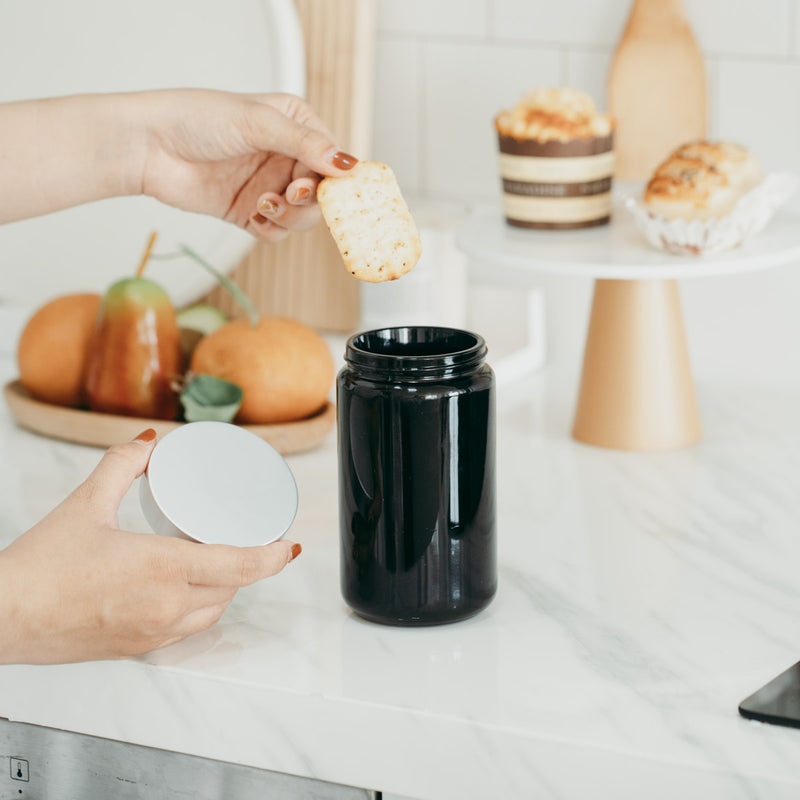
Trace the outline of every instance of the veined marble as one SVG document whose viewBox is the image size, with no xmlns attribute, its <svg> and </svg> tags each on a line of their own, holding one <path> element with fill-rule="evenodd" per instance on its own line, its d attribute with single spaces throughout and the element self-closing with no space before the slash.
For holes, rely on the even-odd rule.
<svg viewBox="0 0 800 800">
<path fill-rule="evenodd" d="M 692 449 L 656 454 L 622 453 L 579 445 L 568 436 L 574 386 L 558 388 L 544 372 L 499 398 L 499 595 L 486 612 L 464 623 L 416 630 L 382 627 L 358 620 L 339 597 L 335 435 L 315 452 L 289 457 L 301 493 L 298 517 L 289 536 L 303 544 L 303 555 L 279 576 L 241 591 L 217 627 L 165 649 L 127 661 L 47 667 L 0 667 L 0 716 L 64 729 L 431 800 L 518 798 L 776 799 L 800 797 L 800 732 L 740 719 L 737 702 L 800 658 L 800 389 L 698 384 L 705 438 Z M 15 427 L 4 408 L 0 413 L 0 545 L 5 545 L 49 510 L 93 468 L 101 451 L 48 440 Z M 146 532 L 135 489 L 122 502 L 122 527 Z M 10 378 L 14 370 L 6 357 L 1 374 Z"/>
</svg>

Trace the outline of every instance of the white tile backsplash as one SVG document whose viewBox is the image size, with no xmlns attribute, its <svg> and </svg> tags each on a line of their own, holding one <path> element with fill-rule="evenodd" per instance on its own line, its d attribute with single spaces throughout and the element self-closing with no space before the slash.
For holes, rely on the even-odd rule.
<svg viewBox="0 0 800 800">
<path fill-rule="evenodd" d="M 769 57 L 788 57 L 791 48 L 792 34 L 791 27 L 793 0 L 699 0 L 688 0 L 685 10 L 703 52 L 715 54 L 754 55 Z"/>
<path fill-rule="evenodd" d="M 622 33 L 632 4 L 627 0 L 567 0 L 557 3 L 534 2 L 530 0 L 494 0 L 489 15 L 491 33 L 495 38 L 527 41 L 533 43 L 555 43 L 569 45 L 597 45 L 614 46 Z M 792 47 L 795 0 L 685 0 L 684 9 L 701 46 L 707 53 L 724 54 L 759 55 L 771 57 L 789 55 Z"/>
<path fill-rule="evenodd" d="M 800 54 L 800 10 L 798 0 L 795 0 L 794 4 L 790 9 L 790 20 L 791 18 L 790 30 L 792 31 L 793 39 L 790 55 L 796 59 Z"/>
<path fill-rule="evenodd" d="M 372 157 L 391 165 L 402 187 L 408 192 L 417 193 L 420 189 L 421 141 L 424 129 L 421 116 L 420 89 L 421 85 L 420 68 L 420 52 L 423 45 L 411 39 L 383 39 L 375 54 L 376 72 L 374 86 L 373 131 Z"/>
<path fill-rule="evenodd" d="M 566 72 L 563 83 L 586 92 L 593 98 L 599 110 L 607 110 L 607 80 L 613 53 L 610 48 L 602 48 L 586 49 L 570 48 L 566 54 Z"/>
<path fill-rule="evenodd" d="M 492 32 L 495 38 L 540 43 L 613 45 L 621 35 L 629 8 L 627 0 L 562 0 L 556 3 L 545 0 L 493 0 L 491 20 Z"/>
<path fill-rule="evenodd" d="M 566 0 L 556 4 L 539 0 L 379 0 L 374 155 L 392 164 L 404 187 L 431 197 L 471 199 L 498 195 L 492 120 L 497 111 L 514 103 L 526 89 L 543 84 L 569 84 L 590 92 L 600 108 L 606 107 L 606 84 L 613 51 L 631 6 L 630 0 Z M 797 0 L 684 0 L 687 14 L 706 58 L 709 93 L 709 132 L 712 136 L 732 138 L 752 148 L 770 167 L 800 168 L 800 145 L 796 145 L 800 121 L 800 15 Z"/>
<path fill-rule="evenodd" d="M 720 58 L 717 64 L 718 86 L 712 126 L 716 135 L 738 141 L 750 148 L 768 169 L 791 169 L 800 171 L 800 63 L 784 63 Z"/>
<path fill-rule="evenodd" d="M 464 36 L 479 37 L 487 35 L 488 9 L 489 0 L 379 0 L 377 7 L 377 24 L 379 32 L 410 34 L 414 36 L 435 35 L 447 37 L 460 37 Z"/>
<path fill-rule="evenodd" d="M 525 89 L 532 86 L 559 83 L 562 77 L 560 53 L 557 48 L 534 48 L 507 44 L 428 42 L 426 46 L 424 100 L 425 131 L 422 190 L 434 196 L 452 198 L 482 198 L 499 196 L 495 131 L 492 119 L 499 111 L 514 104 Z"/>
</svg>

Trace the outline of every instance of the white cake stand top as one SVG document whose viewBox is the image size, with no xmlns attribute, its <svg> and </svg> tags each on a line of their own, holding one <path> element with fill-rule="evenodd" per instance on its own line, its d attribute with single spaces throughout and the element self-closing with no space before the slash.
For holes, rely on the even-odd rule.
<svg viewBox="0 0 800 800">
<path fill-rule="evenodd" d="M 600 279 L 673 279 L 741 273 L 769 268 L 800 259 L 800 207 L 794 202 L 778 210 L 765 229 L 736 249 L 727 252 L 697 256 L 682 256 L 661 252 L 648 245 L 629 212 L 623 205 L 626 192 L 615 194 L 612 221 L 610 225 L 571 231 L 532 230 L 512 227 L 506 223 L 500 207 L 480 209 L 465 220 L 456 233 L 456 243 L 471 259 L 470 274 L 493 281 L 525 283 L 543 272 Z"/>
</svg>

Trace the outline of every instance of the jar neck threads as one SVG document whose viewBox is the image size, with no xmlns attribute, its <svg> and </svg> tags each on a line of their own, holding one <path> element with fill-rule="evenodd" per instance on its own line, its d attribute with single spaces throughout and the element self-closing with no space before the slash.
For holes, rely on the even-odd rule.
<svg viewBox="0 0 800 800">
<path fill-rule="evenodd" d="M 483 338 L 478 334 L 453 328 L 425 326 L 404 326 L 371 330 L 351 336 L 346 345 L 345 356 L 346 363 L 361 373 L 379 379 L 394 379 L 419 381 L 440 379 L 469 373 L 479 367 L 486 357 L 487 347 Z"/>
</svg>

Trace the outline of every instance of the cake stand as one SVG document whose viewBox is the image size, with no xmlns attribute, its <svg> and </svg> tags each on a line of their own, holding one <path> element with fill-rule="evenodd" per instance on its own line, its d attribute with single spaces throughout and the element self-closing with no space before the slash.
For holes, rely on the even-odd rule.
<svg viewBox="0 0 800 800">
<path fill-rule="evenodd" d="M 678 256 L 654 250 L 645 241 L 629 212 L 623 206 L 623 194 L 616 194 L 611 225 L 572 231 L 536 231 L 508 226 L 499 208 L 477 210 L 461 226 L 455 235 L 458 246 L 467 256 L 470 279 L 534 289 L 541 274 L 581 276 L 594 279 L 594 293 L 572 435 L 579 441 L 597 446 L 627 450 L 668 450 L 690 445 L 701 437 L 701 427 L 680 304 L 678 279 L 750 272 L 800 260 L 800 209 L 793 205 L 779 210 L 765 229 L 734 251 L 700 256 Z"/>
</svg>

